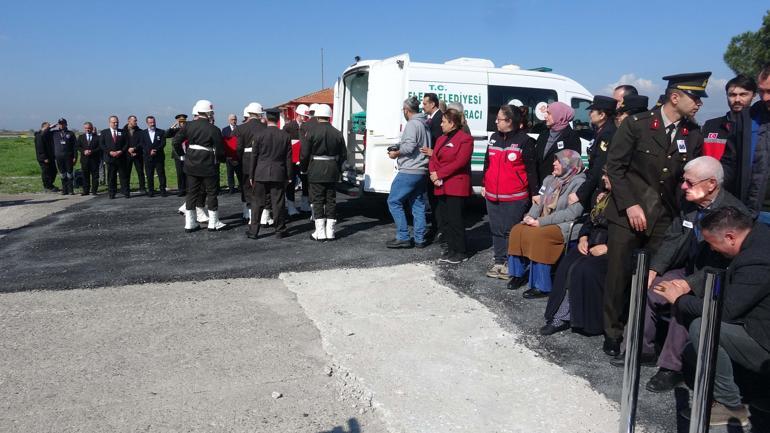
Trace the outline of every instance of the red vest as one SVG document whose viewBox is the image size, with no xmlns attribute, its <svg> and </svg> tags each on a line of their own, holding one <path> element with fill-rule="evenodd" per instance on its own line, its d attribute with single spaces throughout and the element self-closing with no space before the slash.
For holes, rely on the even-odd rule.
<svg viewBox="0 0 770 433">
<path fill-rule="evenodd" d="M 490 139 L 487 151 L 487 168 L 484 174 L 483 183 L 485 190 L 485 199 L 496 202 L 505 202 L 528 199 L 528 185 L 526 169 L 522 155 L 522 150 L 519 144 L 503 138 L 500 133 L 494 133 Z M 513 138 L 514 133 L 509 136 Z"/>
</svg>

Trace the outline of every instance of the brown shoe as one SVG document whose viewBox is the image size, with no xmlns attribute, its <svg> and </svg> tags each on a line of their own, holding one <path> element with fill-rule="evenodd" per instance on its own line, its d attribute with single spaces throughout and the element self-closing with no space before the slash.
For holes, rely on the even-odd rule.
<svg viewBox="0 0 770 433">
<path fill-rule="evenodd" d="M 739 424 L 744 427 L 748 426 L 750 413 L 748 409 L 745 405 L 741 405 L 735 408 L 731 408 L 725 405 L 715 401 L 712 405 L 711 411 L 710 426 L 720 426 L 727 425 L 736 426 Z"/>
</svg>

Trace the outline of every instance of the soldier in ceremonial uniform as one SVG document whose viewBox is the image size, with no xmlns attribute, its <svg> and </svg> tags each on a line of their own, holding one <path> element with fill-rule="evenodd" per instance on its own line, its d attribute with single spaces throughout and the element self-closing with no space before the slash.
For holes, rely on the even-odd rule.
<svg viewBox="0 0 770 433">
<path fill-rule="evenodd" d="M 305 104 L 300 104 L 295 108 L 296 118 L 284 126 L 283 130 L 289 134 L 292 145 L 292 171 L 287 188 L 286 199 L 289 217 L 295 216 L 299 213 L 298 204 L 295 199 L 296 194 L 297 181 L 299 178 L 299 157 L 301 145 L 305 132 L 304 127 L 309 109 Z M 303 183 L 302 197 L 305 203 L 309 203 L 307 199 L 307 185 Z"/>
<path fill-rule="evenodd" d="M 75 134 L 68 129 L 66 119 L 62 118 L 58 121 L 58 129 L 53 131 L 54 154 L 56 162 L 62 181 L 62 195 L 74 194 L 74 178 L 73 167 L 76 161 L 76 150 L 77 143 Z"/>
<path fill-rule="evenodd" d="M 607 150 L 617 129 L 614 120 L 618 103 L 614 98 L 598 95 L 594 99 L 592 104 L 588 107 L 590 120 L 594 129 L 594 139 L 588 151 L 588 168 L 585 181 L 575 193 L 571 193 L 569 199 L 570 204 L 580 201 L 585 209 L 589 211 L 592 207 L 592 198 L 596 189 L 600 184 L 607 157 Z"/>
<path fill-rule="evenodd" d="M 707 96 L 705 90 L 710 72 L 666 76 L 668 82 L 663 105 L 650 111 L 631 116 L 622 123 L 615 134 L 607 156 L 607 171 L 613 190 L 611 199 L 607 206 L 606 215 L 609 222 L 608 244 L 609 258 L 603 306 L 605 335 L 603 350 L 607 355 L 616 356 L 619 352 L 625 320 L 624 314 L 629 295 L 633 251 L 639 247 L 654 251 L 661 243 L 665 230 L 679 210 L 678 185 L 685 164 L 701 154 L 703 138 L 698 126 L 692 119 L 702 104 L 701 98 Z"/>
<path fill-rule="evenodd" d="M 316 108 L 314 115 L 317 122 L 309 131 L 301 147 L 300 164 L 302 173 L 306 173 L 310 188 L 310 197 L 313 215 L 315 219 L 315 231 L 311 236 L 316 240 L 334 239 L 337 220 L 336 213 L 336 185 L 340 176 L 342 163 L 346 160 L 347 153 L 343 135 L 328 122 L 332 114 L 331 109 L 328 105 L 322 104 Z"/>
<path fill-rule="evenodd" d="M 182 143 L 188 141 L 184 164 L 184 170 L 187 177 L 187 190 L 185 220 L 185 231 L 189 233 L 200 228 L 196 219 L 196 204 L 200 203 L 205 190 L 206 202 L 209 211 L 208 220 L 208 230 L 215 231 L 223 229 L 226 225 L 218 220 L 218 195 L 219 161 L 224 160 L 224 151 L 221 130 L 213 124 L 214 111 L 212 103 L 207 100 L 200 100 L 193 106 L 193 113 L 197 118 L 180 129 L 174 136 L 172 143 L 178 154 L 183 154 Z"/>
<path fill-rule="evenodd" d="M 254 190 L 252 198 L 251 208 L 255 215 L 259 215 L 265 207 L 267 194 L 269 194 L 273 210 L 274 224 L 276 237 L 281 238 L 285 236 L 286 222 L 284 206 L 286 187 L 288 181 L 293 172 L 291 140 L 288 134 L 277 127 L 281 112 L 277 109 L 266 109 L 267 127 L 255 136 L 253 142 L 251 164 L 249 168 L 251 185 Z M 252 239 L 257 239 L 260 226 L 260 222 L 252 218 L 246 235 Z"/>
<path fill-rule="evenodd" d="M 264 113 L 262 106 L 256 102 L 250 102 L 244 109 L 244 114 L 248 116 L 246 120 L 236 128 L 234 134 L 237 139 L 237 146 L 236 150 L 242 166 L 244 168 L 243 173 L 242 191 L 241 198 L 244 205 L 244 219 L 249 219 L 250 223 L 252 219 L 258 219 L 261 214 L 255 214 L 253 208 L 247 209 L 253 201 L 254 188 L 251 184 L 250 171 L 252 160 L 253 144 L 256 137 L 265 127 L 260 118 Z"/>
</svg>

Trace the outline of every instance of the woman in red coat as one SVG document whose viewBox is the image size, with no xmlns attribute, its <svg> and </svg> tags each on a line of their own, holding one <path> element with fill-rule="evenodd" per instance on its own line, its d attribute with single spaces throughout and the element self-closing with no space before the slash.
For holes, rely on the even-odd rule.
<svg viewBox="0 0 770 433">
<path fill-rule="evenodd" d="M 430 178 L 434 186 L 434 191 L 438 202 L 436 210 L 439 229 L 447 241 L 447 249 L 443 252 L 440 261 L 455 264 L 467 260 L 466 244 L 463 217 L 463 208 L 465 199 L 471 195 L 471 157 L 473 149 L 473 138 L 462 130 L 462 114 L 456 110 L 450 109 L 443 114 L 441 125 L 443 135 L 438 138 L 429 161 Z"/>
</svg>

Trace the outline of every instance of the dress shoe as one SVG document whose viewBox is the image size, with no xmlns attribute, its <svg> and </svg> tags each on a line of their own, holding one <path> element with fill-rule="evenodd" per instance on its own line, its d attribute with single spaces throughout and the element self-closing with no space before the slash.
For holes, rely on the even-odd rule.
<svg viewBox="0 0 770 433">
<path fill-rule="evenodd" d="M 284 229 L 283 231 L 276 231 L 275 234 L 275 238 L 280 239 L 287 237 L 287 233 Z"/>
<path fill-rule="evenodd" d="M 229 194 L 232 195 L 236 193 L 236 191 L 234 187 L 230 187 L 229 190 Z"/>
<path fill-rule="evenodd" d="M 642 353 L 639 364 L 644 367 L 655 367 L 657 360 L 656 354 L 650 354 Z M 624 368 L 625 364 L 625 351 L 610 359 L 610 364 L 615 367 Z"/>
<path fill-rule="evenodd" d="M 428 242 L 427 241 L 423 241 L 421 242 L 415 242 L 414 245 L 415 248 L 422 249 L 426 248 L 428 246 Z"/>
<path fill-rule="evenodd" d="M 386 247 L 389 248 L 395 249 L 412 248 L 412 244 L 411 240 L 403 240 L 393 239 L 386 242 Z"/>
<path fill-rule="evenodd" d="M 526 283 L 528 279 L 526 276 L 521 276 L 517 277 L 513 276 L 508 282 L 507 287 L 508 290 L 515 290 L 519 289 L 522 285 Z"/>
<path fill-rule="evenodd" d="M 620 353 L 620 349 L 621 339 L 616 339 L 605 336 L 602 350 L 609 356 L 616 356 Z"/>
<path fill-rule="evenodd" d="M 683 376 L 681 372 L 673 371 L 664 368 L 660 368 L 656 374 L 648 381 L 645 387 L 649 392 L 660 393 L 667 392 L 672 390 L 684 381 Z"/>
<path fill-rule="evenodd" d="M 147 190 L 142 188 L 140 188 L 138 192 L 139 194 L 143 194 L 145 195 L 147 194 Z"/>
<path fill-rule="evenodd" d="M 109 194 L 109 199 L 114 199 L 117 197 L 113 194 Z"/>
<path fill-rule="evenodd" d="M 89 192 L 85 191 L 81 193 L 81 196 L 85 196 L 89 195 Z"/>
<path fill-rule="evenodd" d="M 441 257 L 438 261 L 441 263 L 452 264 L 459 264 L 463 262 L 468 260 L 467 255 L 460 253 L 455 253 L 449 255 L 445 257 Z"/>
<path fill-rule="evenodd" d="M 257 238 L 258 240 L 258 234 L 255 234 L 247 230 L 246 232 L 247 238 L 256 240 Z"/>
<path fill-rule="evenodd" d="M 163 197 L 167 197 L 168 195 L 167 191 L 165 190 L 161 190 L 160 194 L 162 198 Z"/>
<path fill-rule="evenodd" d="M 556 333 L 570 329 L 570 323 L 565 321 L 557 320 L 547 323 L 545 326 L 541 327 L 539 331 L 541 335 L 547 336 L 552 335 Z"/>
<path fill-rule="evenodd" d="M 185 197 L 186 195 L 186 191 L 178 191 L 177 194 L 178 197 Z"/>
<path fill-rule="evenodd" d="M 151 190 L 148 195 L 150 197 L 155 197 L 156 194 L 155 191 Z"/>
<path fill-rule="evenodd" d="M 523 298 L 528 299 L 533 299 L 546 298 L 550 295 L 549 294 L 548 292 L 543 292 L 536 288 L 531 288 L 522 293 Z"/>
</svg>

